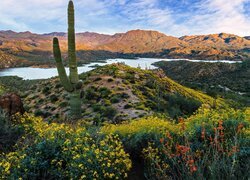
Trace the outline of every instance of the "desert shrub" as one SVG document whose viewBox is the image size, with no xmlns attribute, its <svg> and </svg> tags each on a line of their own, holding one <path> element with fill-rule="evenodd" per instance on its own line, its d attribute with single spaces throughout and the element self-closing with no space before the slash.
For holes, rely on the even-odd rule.
<svg viewBox="0 0 250 180">
<path fill-rule="evenodd" d="M 105 106 L 101 104 L 94 104 L 92 107 L 93 111 L 99 114 L 99 116 L 98 114 L 95 118 L 95 121 L 102 122 L 104 122 L 106 120 L 112 120 L 115 116 L 117 114 L 117 110 L 111 106 L 107 105 L 108 106 Z M 101 119 L 96 119 L 99 117 Z"/>
<path fill-rule="evenodd" d="M 54 94 L 50 96 L 50 99 L 52 103 L 58 101 L 58 97 Z"/>
<path fill-rule="evenodd" d="M 111 106 L 113 104 L 109 101 L 111 100 L 106 99 L 102 100 L 104 102 L 102 102 L 104 106 Z"/>
<path fill-rule="evenodd" d="M 49 93 L 50 89 L 48 86 L 46 86 L 42 89 L 42 93 L 47 94 Z"/>
<path fill-rule="evenodd" d="M 46 100 L 42 99 L 40 99 L 36 102 L 38 103 L 39 103 L 39 104 L 44 102 Z"/>
<path fill-rule="evenodd" d="M 100 112 L 104 110 L 105 108 L 103 105 L 99 104 L 94 104 L 92 107 L 93 111 L 96 112 Z"/>
<path fill-rule="evenodd" d="M 167 110 L 171 117 L 173 118 L 177 118 L 180 116 L 186 115 L 190 115 L 197 111 L 202 104 L 202 103 L 192 98 L 185 97 L 177 94 L 175 95 L 171 95 L 167 96 L 168 104 L 169 109 Z"/>
<path fill-rule="evenodd" d="M 148 177 L 154 177 L 157 179 L 165 179 L 169 178 L 178 179 L 248 179 L 249 175 L 250 152 L 249 147 L 250 142 L 249 135 L 249 121 L 247 121 L 245 113 L 239 111 L 229 110 L 224 110 L 224 114 L 221 114 L 222 111 L 216 110 L 207 110 L 206 108 L 205 112 L 196 115 L 192 117 L 187 121 L 181 119 L 179 124 L 177 124 L 180 132 L 178 136 L 173 136 L 168 132 L 157 141 L 150 143 L 148 147 L 144 149 L 144 153 L 147 165 L 147 173 Z"/>
<path fill-rule="evenodd" d="M 117 103 L 121 102 L 119 101 L 121 100 L 119 95 L 114 95 L 114 96 L 110 98 L 110 102 L 114 104 Z"/>
<path fill-rule="evenodd" d="M 125 105 L 124 108 L 125 109 L 129 109 L 133 107 L 134 106 L 130 103 L 129 103 Z"/>
<path fill-rule="evenodd" d="M 121 98 L 126 99 L 128 99 L 130 96 L 126 93 L 124 92 L 120 94 Z"/>
<path fill-rule="evenodd" d="M 85 128 L 78 127 L 74 128 L 69 125 L 52 123 L 53 124 L 47 124 L 41 120 L 43 119 L 28 116 L 20 118 L 20 122 L 25 127 L 26 133 L 24 137 L 26 144 L 19 144 L 18 149 L 14 152 L 0 155 L 0 175 L 1 179 L 17 179 L 21 178 L 26 179 L 96 179 L 102 178 L 107 179 L 118 179 L 125 178 L 131 166 L 131 162 L 128 155 L 124 150 L 122 144 L 117 135 L 108 135 L 95 138 L 91 137 Z"/>
<path fill-rule="evenodd" d="M 36 109 L 34 113 L 35 116 L 43 116 L 44 114 L 44 112 L 42 110 L 38 109 Z"/>
<path fill-rule="evenodd" d="M 135 109 L 139 110 L 143 110 L 146 111 L 150 109 L 146 108 L 144 104 L 140 102 L 138 103 L 136 103 L 135 108 Z"/>
<path fill-rule="evenodd" d="M 155 117 L 147 117 L 149 118 L 144 118 L 126 123 L 121 124 L 117 125 L 113 125 L 111 124 L 103 126 L 100 131 L 105 134 L 118 134 L 122 140 L 126 149 L 130 152 L 134 154 L 140 154 L 143 148 L 147 146 L 148 142 L 158 139 L 159 136 L 167 130 L 171 131 L 173 134 L 177 133 L 175 125 L 168 121 L 163 120 Z"/>
<path fill-rule="evenodd" d="M 128 94 L 123 92 L 123 93 L 114 94 L 110 99 L 110 102 L 113 103 L 118 103 L 123 99 L 128 99 L 129 97 L 129 95 Z"/>
<path fill-rule="evenodd" d="M 112 92 L 107 88 L 106 87 L 102 87 L 98 89 L 98 90 L 101 95 L 101 97 L 105 98 L 109 96 Z"/>
<path fill-rule="evenodd" d="M 96 99 L 99 98 L 99 95 L 95 87 L 92 87 L 88 88 L 85 92 L 85 99 L 90 100 Z"/>
<path fill-rule="evenodd" d="M 115 80 L 112 78 L 110 78 L 106 81 L 109 82 L 113 82 Z"/>
<path fill-rule="evenodd" d="M 98 77 L 94 79 L 94 83 L 95 82 L 102 80 L 102 78 L 100 77 Z"/>
<path fill-rule="evenodd" d="M 62 102 L 58 105 L 63 108 L 63 107 L 67 107 L 68 106 L 68 102 L 64 101 L 65 102 Z"/>
<path fill-rule="evenodd" d="M 62 87 L 61 83 L 56 83 L 55 86 L 56 89 L 62 88 Z"/>
<path fill-rule="evenodd" d="M 102 113 L 103 116 L 111 119 L 117 114 L 117 110 L 111 106 L 108 106 L 107 108 L 106 106 Z"/>
<path fill-rule="evenodd" d="M 130 83 L 135 83 L 135 73 L 133 72 L 126 72 L 125 74 L 125 78 L 127 81 L 128 79 Z"/>
<path fill-rule="evenodd" d="M 1 127 L 0 134 L 0 152 L 3 151 L 8 151 L 12 149 L 18 139 L 19 139 L 23 132 L 23 129 L 17 125 L 12 122 L 10 118 L 6 115 L 4 111 L 0 109 L 0 129 Z"/>
</svg>

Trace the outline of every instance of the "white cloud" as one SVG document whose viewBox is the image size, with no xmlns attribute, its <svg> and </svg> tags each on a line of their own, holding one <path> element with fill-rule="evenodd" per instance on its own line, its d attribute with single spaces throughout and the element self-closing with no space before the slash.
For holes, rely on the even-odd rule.
<svg viewBox="0 0 250 180">
<path fill-rule="evenodd" d="M 185 24 L 189 29 L 189 34 L 200 34 L 215 33 L 224 32 L 241 35 L 250 35 L 250 19 L 244 13 L 244 3 L 249 2 L 249 0 L 205 0 L 196 5 L 199 9 L 198 13 L 194 15 L 190 16 L 190 20 Z"/>
<path fill-rule="evenodd" d="M 69 0 L 0 0 L 0 26 L 4 27 L 18 31 L 24 31 L 28 30 L 35 31 L 39 31 L 39 29 L 43 29 L 43 32 L 46 27 L 43 27 L 43 25 L 47 25 L 51 30 L 52 26 L 60 26 L 66 25 L 66 16 L 67 18 L 66 9 Z M 104 10 L 104 5 L 102 1 L 96 0 L 76 0 L 75 3 L 77 7 L 75 12 L 79 14 L 79 8 L 83 12 L 85 16 L 93 16 L 99 13 Z M 78 15 L 76 19 L 80 21 Z M 66 31 L 63 28 L 62 31 Z"/>
<path fill-rule="evenodd" d="M 250 0 L 200 0 L 197 4 L 192 4 L 191 0 L 183 0 L 177 1 L 187 7 L 186 11 L 176 13 L 176 7 L 163 6 L 163 0 L 74 0 L 76 8 L 76 26 L 78 31 L 93 31 L 107 33 L 123 32 L 132 29 L 149 29 L 162 31 L 167 34 L 179 36 L 187 34 L 201 34 L 225 32 L 242 35 L 250 35 L 250 18 L 244 12 L 244 3 L 250 2 Z M 66 31 L 66 7 L 69 0 L 0 0 L 0 28 L 9 29 L 19 31 L 24 31 L 28 30 L 37 32 L 62 31 Z M 188 8 L 193 8 L 195 11 L 189 11 Z M 164 2 L 171 2 L 171 0 L 164 0 Z"/>
</svg>

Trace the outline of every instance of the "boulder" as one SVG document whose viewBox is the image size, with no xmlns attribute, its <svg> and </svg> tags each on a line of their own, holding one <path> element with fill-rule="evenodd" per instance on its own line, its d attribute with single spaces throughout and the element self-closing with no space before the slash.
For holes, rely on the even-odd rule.
<svg viewBox="0 0 250 180">
<path fill-rule="evenodd" d="M 17 113 L 21 113 L 22 114 L 24 113 L 24 109 L 22 101 L 19 95 L 18 95 L 14 93 L 10 93 L 0 96 L 0 108 L 4 110 L 9 116 L 13 115 Z"/>
</svg>

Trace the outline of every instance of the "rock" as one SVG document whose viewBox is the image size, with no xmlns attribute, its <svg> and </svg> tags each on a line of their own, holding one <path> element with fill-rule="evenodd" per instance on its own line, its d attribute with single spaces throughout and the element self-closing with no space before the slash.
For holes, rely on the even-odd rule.
<svg viewBox="0 0 250 180">
<path fill-rule="evenodd" d="M 0 97 L 0 108 L 1 108 L 5 111 L 6 111 L 9 116 L 13 115 L 17 113 L 21 113 L 22 114 L 24 113 L 24 109 L 22 101 L 19 95 L 18 95 L 14 93 L 10 93 L 6 94 Z"/>
</svg>

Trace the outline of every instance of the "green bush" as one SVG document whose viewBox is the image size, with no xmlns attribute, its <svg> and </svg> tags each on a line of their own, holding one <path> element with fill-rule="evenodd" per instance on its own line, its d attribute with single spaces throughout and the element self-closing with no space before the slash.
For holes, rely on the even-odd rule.
<svg viewBox="0 0 250 180">
<path fill-rule="evenodd" d="M 80 127 L 74 128 L 68 125 L 52 123 L 53 124 L 47 124 L 40 119 L 36 119 L 33 117 L 25 117 L 20 120 L 26 129 L 26 145 L 19 145 L 18 151 L 0 155 L 0 178 L 3 179 L 66 179 L 121 179 L 127 177 L 127 173 L 131 167 L 131 162 L 128 155 L 124 150 L 122 144 L 117 136 L 113 135 L 109 135 L 96 138 L 91 137 L 89 133 L 85 129 Z"/>
<path fill-rule="evenodd" d="M 94 104 L 92 107 L 93 111 L 96 112 L 102 112 L 105 108 L 103 105 L 99 104 Z"/>
<path fill-rule="evenodd" d="M 111 119 L 115 117 L 114 116 L 117 114 L 117 110 L 111 106 L 109 106 L 105 108 L 102 113 L 103 116 Z"/>
<path fill-rule="evenodd" d="M 117 113 L 117 110 L 111 106 L 104 106 L 100 104 L 96 104 L 92 106 L 92 108 L 94 112 L 98 112 L 101 116 L 101 121 L 108 120 L 106 119 L 107 117 L 109 121 L 110 120 L 112 120 Z"/>
<path fill-rule="evenodd" d="M 0 109 L 0 145 L 0 152 L 3 151 L 7 151 L 11 150 L 17 141 L 23 133 L 23 129 L 17 125 L 15 125 L 12 121 L 11 123 L 11 119 L 6 115 L 4 111 Z"/>
<path fill-rule="evenodd" d="M 110 101 L 112 103 L 118 103 L 123 99 L 128 99 L 129 97 L 129 95 L 128 94 L 123 92 L 123 93 L 114 94 L 111 98 Z"/>
<path fill-rule="evenodd" d="M 178 118 L 179 116 L 190 115 L 191 115 L 201 107 L 202 103 L 192 98 L 185 97 L 177 94 L 175 95 L 171 95 L 167 96 L 168 104 L 168 108 L 170 109 L 167 109 L 168 112 L 172 118 Z"/>
<path fill-rule="evenodd" d="M 57 96 L 53 94 L 53 95 L 50 96 L 50 99 L 53 104 L 55 102 L 58 101 L 58 97 Z"/>
<path fill-rule="evenodd" d="M 198 112 L 187 119 L 179 119 L 179 123 L 175 123 L 155 117 L 150 117 L 132 121 L 117 125 L 106 125 L 99 130 L 105 134 L 118 134 L 122 140 L 125 148 L 133 157 L 140 157 L 144 153 L 145 171 L 146 178 L 163 179 L 247 179 L 249 172 L 250 153 L 249 149 L 250 143 L 250 133 L 249 129 L 250 125 L 249 120 L 250 110 L 242 111 L 238 111 L 231 109 L 213 110 L 205 108 L 201 108 Z"/>
<path fill-rule="evenodd" d="M 101 132 L 105 134 L 112 134 L 114 133 L 119 135 L 123 142 L 126 149 L 132 154 L 140 156 L 141 153 L 143 148 L 147 146 L 148 142 L 155 140 L 157 140 L 160 135 L 166 131 L 170 131 L 174 134 L 178 133 L 177 132 L 177 128 L 174 124 L 169 121 L 163 120 L 156 117 L 149 117 L 147 118 L 141 118 L 141 119 L 126 123 L 117 125 L 106 125 L 101 128 Z"/>
<path fill-rule="evenodd" d="M 121 99 L 120 98 L 118 95 L 114 95 L 110 100 L 111 103 L 116 104 L 114 103 L 119 103 Z"/>
<path fill-rule="evenodd" d="M 38 109 L 36 109 L 34 113 L 35 116 L 43 116 L 44 114 L 44 112 L 42 110 Z"/>
<path fill-rule="evenodd" d="M 59 105 L 59 107 L 63 108 L 68 106 L 68 102 L 64 101 L 65 102 L 61 102 Z"/>
<path fill-rule="evenodd" d="M 124 108 L 125 109 L 129 109 L 133 107 L 134 106 L 130 103 L 129 103 L 125 105 Z"/>
<path fill-rule="evenodd" d="M 51 89 L 47 86 L 43 88 L 42 93 L 47 94 L 48 94 L 50 90 Z"/>
<path fill-rule="evenodd" d="M 99 98 L 99 95 L 96 88 L 95 87 L 92 87 L 88 88 L 85 92 L 85 99 L 89 100 L 93 100 L 94 99 L 95 100 Z"/>
<path fill-rule="evenodd" d="M 102 98 L 104 98 L 108 97 L 111 93 L 111 92 L 108 88 L 104 87 L 102 87 L 98 89 L 99 93 L 100 93 Z"/>
<path fill-rule="evenodd" d="M 182 120 L 177 125 L 179 128 L 179 132 L 178 136 L 173 136 L 167 132 L 160 138 L 156 141 L 149 143 L 149 147 L 145 148 L 144 151 L 147 167 L 147 173 L 148 177 L 154 177 L 157 179 L 168 179 L 166 178 L 181 179 L 248 179 L 250 175 L 249 172 L 250 152 L 249 147 L 250 143 L 249 128 L 250 123 L 247 120 L 247 114 L 241 111 L 236 111 L 231 109 L 223 110 L 215 110 L 203 109 L 198 114 L 191 117 L 186 121 Z"/>
</svg>

